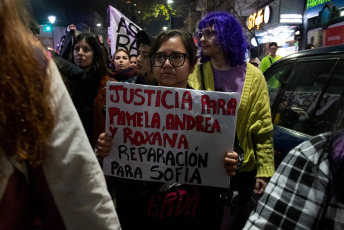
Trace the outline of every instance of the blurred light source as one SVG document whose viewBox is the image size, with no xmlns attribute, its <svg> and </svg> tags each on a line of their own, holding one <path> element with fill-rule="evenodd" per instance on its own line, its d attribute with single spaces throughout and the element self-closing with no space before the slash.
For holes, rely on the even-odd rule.
<svg viewBox="0 0 344 230">
<path fill-rule="evenodd" d="M 48 19 L 51 24 L 53 24 L 55 21 L 56 20 L 56 16 L 48 16 Z"/>
<path fill-rule="evenodd" d="M 165 26 L 161 29 L 163 29 L 163 31 L 165 31 L 169 28 Z"/>
<path fill-rule="evenodd" d="M 280 17 L 280 23 L 291 23 L 302 24 L 303 20 L 302 22 L 302 15 L 300 14 L 281 14 Z"/>
<path fill-rule="evenodd" d="M 280 17 L 281 18 L 296 19 L 297 18 L 302 19 L 302 15 L 300 14 L 281 14 Z"/>
<path fill-rule="evenodd" d="M 251 45 L 255 47 L 259 46 L 258 45 L 256 40 L 253 36 L 251 39 Z"/>
<path fill-rule="evenodd" d="M 97 27 L 101 27 L 101 23 L 97 23 L 96 25 Z"/>
<path fill-rule="evenodd" d="M 43 31 L 48 32 L 50 32 L 52 28 L 51 27 L 50 25 L 45 25 L 43 29 Z"/>
<path fill-rule="evenodd" d="M 168 5 L 169 4 L 173 3 L 173 0 L 167 0 Z"/>
</svg>

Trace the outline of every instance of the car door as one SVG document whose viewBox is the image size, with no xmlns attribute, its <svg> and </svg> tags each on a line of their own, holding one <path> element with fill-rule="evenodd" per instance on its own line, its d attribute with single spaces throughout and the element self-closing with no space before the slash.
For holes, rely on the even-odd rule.
<svg viewBox="0 0 344 230">
<path fill-rule="evenodd" d="M 342 61 L 336 57 L 311 57 L 309 58 L 301 58 L 297 59 L 292 63 L 287 63 L 283 65 L 274 67 L 274 70 L 269 71 L 266 75 L 272 108 L 272 118 L 274 125 L 275 166 L 277 167 L 282 160 L 289 151 L 296 146 L 314 135 L 327 131 L 326 128 L 331 120 L 328 115 L 328 111 L 334 108 L 335 103 L 340 97 L 339 91 L 344 88 L 340 79 L 343 79 Z M 286 73 L 280 81 L 279 87 L 275 88 L 276 84 L 269 84 L 271 78 L 281 72 Z"/>
</svg>

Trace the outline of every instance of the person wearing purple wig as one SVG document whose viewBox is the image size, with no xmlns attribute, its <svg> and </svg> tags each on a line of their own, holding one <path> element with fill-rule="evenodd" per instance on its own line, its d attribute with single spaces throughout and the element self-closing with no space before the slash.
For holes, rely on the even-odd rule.
<svg viewBox="0 0 344 230">
<path fill-rule="evenodd" d="M 205 16 L 200 22 L 199 27 L 198 45 L 200 49 L 200 64 L 197 65 L 194 72 L 189 77 L 189 85 L 195 89 L 228 92 L 238 92 L 240 96 L 240 100 L 237 117 L 237 136 L 245 154 L 243 163 L 239 170 L 239 174 L 231 179 L 231 188 L 234 194 L 239 195 L 228 198 L 232 201 L 230 206 L 226 207 L 228 216 L 224 216 L 223 228 L 238 229 L 242 229 L 248 217 L 251 210 L 253 209 L 251 196 L 253 191 L 258 195 L 262 195 L 270 177 L 274 174 L 274 161 L 272 135 L 273 128 L 270 109 L 268 92 L 265 80 L 261 71 L 249 63 L 245 62 L 248 46 L 241 26 L 233 16 L 225 12 L 212 12 Z"/>
<path fill-rule="evenodd" d="M 344 118 L 342 115 L 344 111 L 344 97 L 341 97 L 334 110 L 338 112 L 331 117 L 338 117 L 333 124 L 329 126 L 332 132 L 318 135 L 296 147 L 288 153 L 278 168 L 269 183 L 264 194 L 260 200 L 256 209 L 251 215 L 244 228 L 245 229 L 344 229 L 344 223 L 343 219 L 344 213 Z"/>
</svg>

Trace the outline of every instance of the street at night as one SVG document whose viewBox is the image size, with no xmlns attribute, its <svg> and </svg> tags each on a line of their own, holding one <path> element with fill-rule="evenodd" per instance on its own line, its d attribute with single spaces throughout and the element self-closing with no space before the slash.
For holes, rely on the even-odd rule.
<svg viewBox="0 0 344 230">
<path fill-rule="evenodd" d="M 0 156 L 0 229 L 17 230 L 79 229 L 130 230 L 184 230 L 329 229 L 344 230 L 344 0 L 338 0 L 138 0 L 0 0 Z"/>
</svg>

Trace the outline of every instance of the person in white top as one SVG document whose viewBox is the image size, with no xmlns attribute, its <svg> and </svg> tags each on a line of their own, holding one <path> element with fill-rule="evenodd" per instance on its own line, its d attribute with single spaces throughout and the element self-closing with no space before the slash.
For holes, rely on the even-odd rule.
<svg viewBox="0 0 344 230">
<path fill-rule="evenodd" d="M 0 0 L 0 31 L 3 35 L 0 44 L 1 55 L 0 60 L 0 118 L 0 229 L 31 229 L 38 226 L 48 229 L 110 229 L 117 230 L 121 229 L 114 205 L 107 190 L 103 173 L 90 145 L 79 117 L 54 62 L 46 55 L 46 51 L 34 39 L 23 23 L 26 15 L 19 1 L 15 0 Z"/>
</svg>

